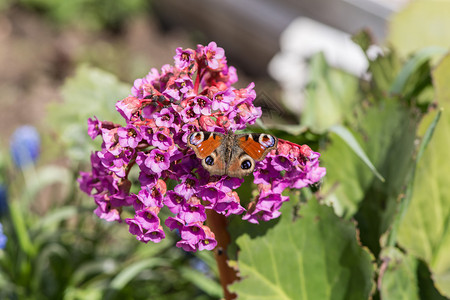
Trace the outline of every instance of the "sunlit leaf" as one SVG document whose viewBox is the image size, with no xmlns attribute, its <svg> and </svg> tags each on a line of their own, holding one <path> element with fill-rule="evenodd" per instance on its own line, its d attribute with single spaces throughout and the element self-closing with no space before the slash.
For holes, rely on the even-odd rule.
<svg viewBox="0 0 450 300">
<path fill-rule="evenodd" d="M 344 120 L 351 113 L 358 98 L 358 78 L 339 70 L 334 69 L 327 65 L 323 54 L 318 54 L 311 59 L 310 66 L 310 80 L 305 90 L 306 98 L 301 120 L 301 125 L 307 126 L 316 132 L 322 133 L 330 127 L 337 124 L 341 124 Z"/>
<path fill-rule="evenodd" d="M 358 221 L 361 232 L 361 240 L 376 254 L 379 250 L 379 238 L 389 227 L 397 208 L 399 194 L 403 193 L 407 177 L 411 169 L 415 147 L 416 130 L 418 117 L 406 106 L 396 99 L 385 98 L 372 104 L 367 108 L 361 111 L 357 118 L 358 122 L 352 132 L 354 137 L 367 155 L 374 166 L 387 181 L 381 182 L 367 166 L 341 138 L 334 134 L 330 134 L 330 143 L 322 154 L 321 160 L 327 169 L 327 175 L 325 179 L 322 193 L 327 197 L 326 201 L 332 203 L 338 214 L 347 217 L 355 216 Z"/>
<path fill-rule="evenodd" d="M 447 14 L 450 10 L 450 1 L 430 0 L 428 1 L 411 1 L 404 10 L 394 15 L 390 23 L 388 35 L 388 40 L 399 52 L 404 57 L 425 47 L 432 46 L 440 46 L 448 49 L 450 37 L 450 19 Z"/>
<path fill-rule="evenodd" d="M 301 206 L 298 219 L 293 222 L 290 213 L 285 211 L 281 221 L 273 228 L 268 230 L 266 235 L 251 239 L 248 235 L 241 236 L 237 242 L 240 248 L 238 264 L 242 280 L 232 285 L 230 289 L 238 294 L 239 299 L 300 299 L 368 299 L 372 286 L 373 267 L 371 255 L 359 245 L 354 224 L 338 218 L 330 207 L 321 205 L 313 198 L 306 204 Z"/>
<path fill-rule="evenodd" d="M 381 286 L 380 295 L 383 300 L 420 300 L 417 274 L 417 267 L 418 263 L 415 258 L 404 254 L 395 248 L 386 248 L 380 256 L 384 263 L 381 268 L 380 279 Z"/>
<path fill-rule="evenodd" d="M 441 119 L 436 128 L 432 139 L 417 167 L 411 203 L 400 226 L 398 234 L 398 241 L 408 252 L 429 264 L 432 276 L 438 289 L 444 295 L 450 298 L 450 178 L 447 173 L 450 168 L 448 156 L 448 150 L 450 146 L 450 89 L 448 83 L 450 76 L 450 59 L 448 55 L 435 70 L 433 74 L 437 97 L 440 105 L 444 108 Z"/>
<path fill-rule="evenodd" d="M 353 135 L 348 129 L 343 126 L 336 125 L 332 127 L 331 126 L 330 131 L 336 134 L 343 140 L 347 143 L 347 144 L 353 151 L 367 166 L 380 181 L 384 182 L 385 180 L 382 175 L 378 172 L 358 142 Z"/>
<path fill-rule="evenodd" d="M 411 58 L 404 66 L 393 83 L 391 87 L 390 92 L 394 94 L 399 94 L 404 90 L 407 83 L 411 76 L 413 76 L 416 71 L 420 68 L 420 66 L 428 61 L 433 57 L 439 54 L 442 55 L 447 51 L 446 48 L 440 47 L 429 47 L 422 49 Z"/>
</svg>

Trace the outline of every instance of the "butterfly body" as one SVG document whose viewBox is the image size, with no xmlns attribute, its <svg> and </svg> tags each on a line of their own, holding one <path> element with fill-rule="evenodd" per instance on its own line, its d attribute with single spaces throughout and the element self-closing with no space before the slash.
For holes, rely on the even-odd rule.
<svg viewBox="0 0 450 300">
<path fill-rule="evenodd" d="M 202 166 L 212 175 L 236 177 L 241 178 L 252 173 L 255 167 L 255 162 L 263 160 L 270 151 L 276 148 L 277 144 L 277 138 L 267 134 L 259 134 L 255 133 L 243 134 L 235 134 L 231 132 L 225 134 L 214 132 L 193 132 L 188 137 L 188 146 L 192 148 L 199 159 L 201 159 Z"/>
</svg>

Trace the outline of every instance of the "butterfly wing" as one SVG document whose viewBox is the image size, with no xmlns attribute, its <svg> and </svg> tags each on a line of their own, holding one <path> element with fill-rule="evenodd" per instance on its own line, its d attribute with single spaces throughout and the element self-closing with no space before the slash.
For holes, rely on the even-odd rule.
<svg viewBox="0 0 450 300">
<path fill-rule="evenodd" d="M 241 178 L 252 173 L 255 167 L 255 161 L 259 161 L 263 160 L 269 151 L 276 148 L 277 144 L 277 139 L 271 135 L 263 134 L 243 134 L 234 136 L 234 141 L 232 147 L 231 157 L 227 169 L 227 174 L 232 177 L 236 177 Z"/>
<path fill-rule="evenodd" d="M 260 134 L 253 133 L 249 134 L 245 134 L 237 135 L 238 145 L 243 150 L 251 157 L 256 161 L 262 161 L 271 150 L 276 149 L 278 141 L 277 138 L 271 135 L 262 133 Z"/>
<path fill-rule="evenodd" d="M 187 142 L 188 146 L 192 148 L 198 158 L 202 160 L 201 162 L 203 167 L 212 175 L 225 175 L 226 170 L 225 151 L 225 135 L 220 133 L 210 132 L 192 132 L 188 137 Z"/>
</svg>

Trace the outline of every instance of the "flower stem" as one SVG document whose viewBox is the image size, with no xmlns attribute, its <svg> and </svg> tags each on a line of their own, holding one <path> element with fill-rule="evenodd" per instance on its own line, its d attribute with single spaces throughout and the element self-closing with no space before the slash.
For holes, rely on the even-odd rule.
<svg viewBox="0 0 450 300">
<path fill-rule="evenodd" d="M 226 253 L 227 247 L 230 242 L 230 237 L 228 232 L 226 228 L 227 226 L 227 218 L 224 216 L 219 214 L 212 210 L 207 210 L 207 224 L 215 235 L 215 239 L 217 240 L 217 245 L 214 251 L 215 258 L 217 263 L 219 272 L 220 280 L 224 293 L 225 299 L 227 300 L 236 299 L 237 295 L 232 293 L 228 290 L 227 286 L 233 282 L 238 279 L 237 273 L 234 269 L 229 266 L 227 262 L 228 258 Z"/>
</svg>

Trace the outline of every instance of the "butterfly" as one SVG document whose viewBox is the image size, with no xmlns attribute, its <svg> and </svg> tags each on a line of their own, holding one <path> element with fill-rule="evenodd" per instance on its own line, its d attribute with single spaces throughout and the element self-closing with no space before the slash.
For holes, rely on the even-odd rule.
<svg viewBox="0 0 450 300">
<path fill-rule="evenodd" d="M 200 131 L 191 133 L 187 139 L 188 146 L 193 149 L 196 155 L 201 161 L 202 166 L 212 175 L 226 175 L 241 178 L 253 172 L 255 167 L 255 162 L 263 160 L 269 152 L 277 147 L 278 139 L 272 135 L 260 133 L 235 134 L 231 132 L 227 134 Z"/>
</svg>

